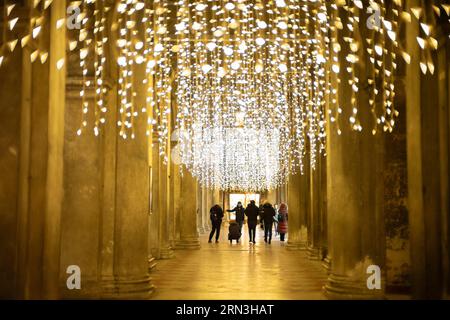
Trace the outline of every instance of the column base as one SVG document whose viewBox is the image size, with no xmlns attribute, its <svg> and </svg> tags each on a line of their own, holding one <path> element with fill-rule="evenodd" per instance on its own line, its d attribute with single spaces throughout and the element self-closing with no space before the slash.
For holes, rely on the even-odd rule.
<svg viewBox="0 0 450 320">
<path fill-rule="evenodd" d="M 81 290 L 69 290 L 65 280 L 60 283 L 60 298 L 65 300 L 94 299 L 98 299 L 102 297 L 101 285 L 98 280 L 96 276 L 88 276 L 84 275 L 86 276 L 82 276 Z"/>
<path fill-rule="evenodd" d="M 150 276 L 147 274 L 140 277 L 116 277 L 109 279 L 102 279 L 102 292 L 100 298 L 109 299 L 134 299 L 142 300 L 149 299 L 153 293 L 155 288 L 152 284 Z"/>
<path fill-rule="evenodd" d="M 174 257 L 174 253 L 172 248 L 168 245 L 166 246 L 162 246 L 164 247 L 159 248 L 159 259 L 170 259 Z"/>
<path fill-rule="evenodd" d="M 154 266 L 155 267 L 157 263 L 155 257 L 151 256 L 148 259 L 149 271 L 150 273 L 153 268 L 154 270 Z"/>
<path fill-rule="evenodd" d="M 308 259 L 313 260 L 320 260 L 321 258 L 321 252 L 320 248 L 315 247 L 311 246 L 308 246 L 307 251 L 308 255 Z"/>
<path fill-rule="evenodd" d="M 302 241 L 288 241 L 286 248 L 288 250 L 293 251 L 302 250 L 306 250 L 307 248 L 306 242 Z"/>
<path fill-rule="evenodd" d="M 328 254 L 324 259 L 322 263 L 322 267 L 326 270 L 327 274 L 330 274 L 331 270 L 331 258 Z"/>
<path fill-rule="evenodd" d="M 346 276 L 338 275 L 331 273 L 328 278 L 327 284 L 323 287 L 325 295 L 330 299 L 337 300 L 379 300 L 384 299 L 384 290 L 370 290 L 368 289 L 365 281 L 360 279 L 356 280 L 350 278 Z"/>
<path fill-rule="evenodd" d="M 198 238 L 196 237 L 192 237 L 194 238 L 187 238 L 176 241 L 175 250 L 196 250 L 200 249 L 200 242 Z"/>
</svg>

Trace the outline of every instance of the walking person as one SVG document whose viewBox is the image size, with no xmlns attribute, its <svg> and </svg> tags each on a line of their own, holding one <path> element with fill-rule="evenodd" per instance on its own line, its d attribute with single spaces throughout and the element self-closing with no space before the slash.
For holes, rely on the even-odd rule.
<svg viewBox="0 0 450 320">
<path fill-rule="evenodd" d="M 278 236 L 279 232 L 278 234 L 278 216 L 279 215 L 275 214 L 274 219 L 274 225 L 275 233 L 275 237 Z M 278 210 L 278 205 L 275 205 L 274 208 L 274 209 L 277 214 Z"/>
<path fill-rule="evenodd" d="M 288 208 L 286 204 L 285 203 L 281 203 L 278 213 L 278 218 L 277 216 L 278 224 L 278 231 L 280 235 L 280 241 L 284 242 L 285 240 L 285 236 L 288 230 Z"/>
<path fill-rule="evenodd" d="M 263 221 L 264 213 L 264 205 L 261 205 L 259 208 L 260 225 L 261 229 L 265 230 L 264 229 L 264 219 Z"/>
<path fill-rule="evenodd" d="M 244 207 L 243 207 L 241 202 L 239 200 L 236 207 L 230 210 L 227 210 L 227 212 L 235 212 L 236 218 L 236 223 L 238 223 L 240 230 L 241 234 L 242 232 L 242 228 L 245 217 L 244 211 L 245 211 Z"/>
<path fill-rule="evenodd" d="M 213 237 L 215 233 L 216 237 L 216 243 L 220 242 L 219 241 L 220 231 L 222 220 L 224 216 L 222 208 L 217 204 L 210 209 L 210 216 L 212 227 L 208 242 L 211 243 Z"/>
<path fill-rule="evenodd" d="M 272 235 L 272 231 L 274 220 L 276 213 L 275 209 L 273 207 L 270 203 L 265 203 L 263 207 L 264 209 L 262 218 L 264 223 L 264 241 L 269 244 L 271 244 Z"/>
<path fill-rule="evenodd" d="M 256 233 L 256 229 L 258 222 L 259 209 L 256 205 L 254 200 L 251 200 L 246 209 L 245 210 L 245 214 L 247 217 L 248 226 L 249 234 L 249 242 L 254 244 L 256 243 L 255 238 Z"/>
</svg>

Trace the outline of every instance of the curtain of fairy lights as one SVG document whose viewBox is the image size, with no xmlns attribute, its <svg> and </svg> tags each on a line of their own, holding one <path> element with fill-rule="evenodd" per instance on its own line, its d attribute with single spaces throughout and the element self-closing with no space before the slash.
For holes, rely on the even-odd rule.
<svg viewBox="0 0 450 320">
<path fill-rule="evenodd" d="M 235 2 L 213 1 L 191 1 L 183 0 L 178 2 L 176 31 L 177 41 L 177 103 L 179 110 L 177 118 L 178 128 L 184 133 L 180 149 L 182 161 L 203 185 L 228 188 L 228 181 L 242 181 L 242 187 L 247 188 L 239 163 L 228 163 L 226 157 L 207 154 L 204 161 L 198 161 L 197 150 L 209 150 L 210 139 L 195 139 L 195 132 L 203 130 L 206 136 L 217 135 L 236 140 L 229 128 L 236 127 L 263 132 L 276 132 L 278 140 L 275 145 L 268 133 L 267 139 L 256 139 L 248 141 L 245 148 L 241 146 L 238 156 L 250 162 L 243 175 L 263 176 L 267 167 L 271 165 L 264 156 L 255 156 L 265 149 L 278 149 L 276 153 L 278 158 L 274 174 L 270 174 L 270 182 L 260 179 L 261 188 L 276 186 L 285 182 L 288 175 L 301 170 L 305 153 L 309 153 L 313 166 L 316 158 L 325 149 L 325 94 L 329 89 L 329 84 L 326 80 L 326 62 L 329 58 L 329 46 L 327 9 L 324 3 L 308 1 L 241 1 Z M 213 172 L 208 164 L 212 162 L 217 173 Z M 306 138 L 310 141 L 310 149 L 306 149 Z M 214 179 L 217 174 L 222 179 Z"/>
<path fill-rule="evenodd" d="M 82 78 L 79 135 L 90 132 L 100 136 L 110 110 L 106 96 L 106 67 L 113 62 L 117 64 L 117 92 L 119 103 L 116 123 L 120 137 L 124 139 L 136 139 L 134 123 L 137 117 L 146 117 L 148 124 L 147 136 L 156 134 L 160 155 L 168 162 L 169 125 L 174 119 L 179 133 L 179 146 L 175 148 L 182 163 L 203 185 L 225 189 L 257 190 L 270 189 L 285 183 L 291 173 L 301 172 L 306 158 L 313 167 L 326 148 L 326 133 L 330 128 L 340 133 L 343 125 L 356 131 L 369 130 L 374 133 L 393 130 L 398 112 L 395 108 L 395 72 L 401 59 L 407 63 L 419 63 L 422 73 L 435 73 L 432 52 L 438 48 L 436 19 L 449 22 L 450 5 L 444 1 L 421 1 L 418 7 L 409 7 L 403 0 L 264 0 L 240 0 L 234 1 L 212 0 L 81 0 L 69 2 L 72 8 L 78 8 L 80 13 L 75 21 L 81 23 L 75 38 L 68 41 L 68 52 L 78 53 Z M 48 48 L 42 38 L 53 0 L 33 0 L 27 16 L 20 16 L 16 1 L 0 0 L 2 11 L 0 41 L 0 68 L 19 45 L 30 48 L 30 62 L 48 63 Z M 399 36 L 402 24 L 414 22 L 420 25 L 417 45 L 420 49 L 420 61 L 412 61 Z M 136 104 L 135 74 L 138 67 L 146 69 L 146 104 Z M 371 128 L 362 128 L 359 115 L 369 109 L 374 119 Z M 369 91 L 369 105 L 363 105 L 357 100 L 360 89 Z M 343 113 L 339 101 L 349 98 L 353 107 L 350 114 Z M 351 87 L 351 97 L 339 97 L 337 85 Z M 65 18 L 57 21 L 57 28 L 64 27 Z M 114 62 L 107 52 L 117 51 Z M 60 70 L 65 62 L 62 58 L 56 65 Z M 87 92 L 93 92 L 94 99 L 86 98 Z M 361 75 L 362 62 L 367 75 Z M 344 84 L 340 78 L 350 79 Z"/>
<path fill-rule="evenodd" d="M 281 147 L 279 131 L 275 129 L 254 129 L 230 127 L 222 128 L 217 127 L 205 129 L 203 124 L 197 122 L 193 127 L 193 138 L 184 135 L 180 135 L 180 143 L 177 148 L 187 147 L 189 152 L 181 152 L 182 155 L 189 154 L 194 167 L 202 168 L 195 174 L 204 185 L 212 187 L 219 187 L 223 190 L 243 190 L 255 192 L 269 190 L 276 187 L 280 183 L 278 174 L 280 165 L 279 151 Z M 181 158 L 182 163 L 187 161 Z"/>
</svg>

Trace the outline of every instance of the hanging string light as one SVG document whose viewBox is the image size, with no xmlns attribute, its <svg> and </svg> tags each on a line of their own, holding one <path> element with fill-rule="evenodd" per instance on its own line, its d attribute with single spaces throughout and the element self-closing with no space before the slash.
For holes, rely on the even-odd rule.
<svg viewBox="0 0 450 320">
<path fill-rule="evenodd" d="M 38 58 L 43 65 L 48 60 L 48 50 L 46 42 L 42 40 L 41 36 L 45 27 L 46 17 L 48 9 L 52 3 L 53 0 L 34 0 L 32 3 L 27 31 L 23 36 L 16 30 L 19 23 L 20 17 L 14 15 L 14 9 L 18 7 L 17 3 L 12 1 L 2 0 L 2 17 L 3 25 L 0 40 L 0 67 L 1 67 L 8 53 L 12 53 L 15 49 L 20 39 L 20 43 L 22 48 L 29 46 L 32 50 L 30 58 L 31 62 L 35 62 Z"/>
<path fill-rule="evenodd" d="M 193 126 L 194 133 L 192 150 L 195 163 L 202 164 L 202 169 L 195 173 L 205 186 L 219 188 L 223 190 L 246 190 L 256 192 L 274 188 L 278 185 L 278 174 L 280 162 L 279 153 L 280 145 L 279 132 L 275 130 L 262 130 L 238 128 L 213 128 L 205 129 L 200 124 Z M 173 151 L 178 153 L 180 146 L 187 146 L 181 142 Z M 182 142 L 188 137 L 182 134 L 178 141 Z"/>
<path fill-rule="evenodd" d="M 13 52 L 17 44 L 18 40 L 14 38 L 10 40 L 9 36 L 13 31 L 18 21 L 18 18 L 13 16 L 12 13 L 16 5 L 9 2 L 5 0 L 3 2 L 3 27 L 1 32 L 0 45 L 0 68 L 7 54 Z"/>
<path fill-rule="evenodd" d="M 230 131 L 239 127 L 260 132 L 276 132 L 280 142 L 267 148 L 278 148 L 279 164 L 269 183 L 261 181 L 261 186 L 284 184 L 289 174 L 302 170 L 304 154 L 309 151 L 313 167 L 316 156 L 325 150 L 325 93 L 329 85 L 326 79 L 325 65 L 328 59 L 327 14 L 325 5 L 314 1 L 278 1 L 274 2 L 258 1 L 241 1 L 237 3 L 217 1 L 202 2 L 198 1 L 179 1 L 176 31 L 179 47 L 177 51 L 178 72 L 177 81 L 178 128 L 184 133 L 180 149 L 182 161 L 199 181 L 207 186 L 226 187 L 217 182 L 211 183 L 215 176 L 224 176 L 220 181 L 233 180 L 235 170 L 223 156 L 214 160 L 216 172 L 212 172 L 208 161 L 200 161 L 196 154 L 197 150 L 208 150 L 211 139 L 195 139 L 197 130 L 204 131 L 207 138 L 213 130 L 224 137 L 231 135 Z M 252 158 L 252 147 L 239 150 L 243 158 L 253 159 L 253 170 L 265 167 L 266 158 Z M 306 149 L 305 139 L 310 141 L 310 149 Z M 260 142 L 253 140 L 255 146 Z M 238 127 L 239 117 L 242 122 Z M 246 170 L 248 177 L 252 174 Z"/>
<path fill-rule="evenodd" d="M 134 122 L 139 113 L 146 114 L 148 123 L 147 135 L 152 135 L 155 127 L 157 136 L 160 155 L 164 158 L 164 161 L 168 161 L 168 147 L 169 125 L 171 117 L 172 69 L 173 58 L 172 53 L 173 42 L 169 34 L 172 13 L 166 1 L 154 1 L 120 0 L 117 9 L 119 15 L 117 21 L 118 39 L 116 45 L 119 52 L 117 62 L 119 69 L 120 118 L 117 123 L 120 128 L 120 136 L 125 139 L 135 137 Z M 145 64 L 146 76 L 144 82 L 147 86 L 147 96 L 145 106 L 135 106 L 134 99 L 137 94 L 133 86 L 135 67 Z"/>
<path fill-rule="evenodd" d="M 360 120 L 361 113 L 369 111 L 373 117 L 372 132 L 393 130 L 398 112 L 394 106 L 395 92 L 394 79 L 399 57 L 411 64 L 411 57 L 399 39 L 400 25 L 417 20 L 420 29 L 416 44 L 421 48 L 420 68 L 424 74 L 436 72 L 431 51 L 438 49 L 436 17 L 450 16 L 450 5 L 421 0 L 420 6 L 406 9 L 402 0 L 342 0 L 336 1 L 314 0 L 240 0 L 234 1 L 212 0 L 143 1 L 137 0 L 84 0 L 71 2 L 82 10 L 77 19 L 81 26 L 78 37 L 69 42 L 69 52 L 78 49 L 82 74 L 82 117 L 78 134 L 92 130 L 98 136 L 108 110 L 105 85 L 106 51 L 117 50 L 119 112 L 117 122 L 122 139 L 135 138 L 135 121 L 137 116 L 145 116 L 148 123 L 147 136 L 155 133 L 161 157 L 168 161 L 171 122 L 175 120 L 180 135 L 178 151 L 182 163 L 203 185 L 225 189 L 260 190 L 284 184 L 290 175 L 303 170 L 304 160 L 307 153 L 312 169 L 316 164 L 317 158 L 325 153 L 327 128 L 332 125 L 340 135 L 342 126 L 349 125 L 355 132 L 364 130 Z M 53 0 L 33 0 L 28 30 L 22 38 L 12 33 L 19 20 L 14 15 L 15 4 L 3 0 L 3 21 L 0 48 L 0 67 L 8 53 L 13 51 L 20 38 L 22 46 L 31 45 L 31 61 L 47 62 L 48 50 L 41 38 L 47 11 Z M 136 105 L 135 72 L 139 67 L 145 68 L 147 93 L 145 105 Z M 348 118 L 344 118 L 338 86 L 347 86 L 350 90 L 351 109 Z M 107 21 L 106 14 L 114 1 L 116 12 L 116 21 Z M 359 100 L 361 89 L 369 92 L 369 106 Z M 111 44 L 107 36 L 110 25 L 118 40 Z M 87 91 L 94 92 L 94 98 L 85 96 Z"/>
<path fill-rule="evenodd" d="M 30 21 L 30 34 L 25 36 L 22 40 L 22 47 L 29 43 L 33 50 L 31 54 L 31 61 L 34 62 L 39 58 L 40 62 L 43 64 L 47 61 L 48 57 L 48 50 L 46 42 L 42 38 L 43 30 L 45 27 L 46 17 L 46 13 L 53 1 L 51 0 L 33 0 L 33 6 L 32 13 Z"/>
<path fill-rule="evenodd" d="M 72 7 L 81 10 L 75 22 L 79 23 L 80 27 L 76 40 L 69 41 L 69 51 L 73 51 L 78 47 L 79 64 L 81 72 L 81 86 L 79 95 L 81 100 L 81 110 L 80 125 L 77 134 L 81 135 L 84 131 L 88 129 L 90 119 L 93 119 L 92 127 L 88 130 L 93 130 L 95 137 L 99 135 L 101 126 L 106 123 L 106 119 L 105 115 L 108 110 L 106 96 L 107 91 L 106 84 L 106 45 L 108 44 L 107 27 L 107 14 L 111 10 L 106 0 L 92 0 L 84 2 L 72 2 Z"/>
</svg>

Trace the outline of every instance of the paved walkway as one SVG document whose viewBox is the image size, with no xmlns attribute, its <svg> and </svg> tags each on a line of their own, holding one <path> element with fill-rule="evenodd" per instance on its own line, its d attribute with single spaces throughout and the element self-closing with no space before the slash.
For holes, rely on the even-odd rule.
<svg viewBox="0 0 450 320">
<path fill-rule="evenodd" d="M 270 246 L 264 242 L 261 230 L 257 234 L 256 245 L 249 245 L 246 229 L 239 245 L 234 242 L 231 246 L 227 240 L 228 228 L 224 227 L 222 231 L 220 243 L 207 244 L 207 235 L 201 235 L 201 249 L 193 251 L 175 251 L 175 258 L 168 260 L 159 260 L 151 275 L 157 290 L 152 299 L 198 299 L 202 300 L 215 299 L 266 299 L 270 300 L 283 299 L 325 299 L 321 289 L 326 280 L 326 275 L 319 261 L 308 261 L 305 251 L 288 251 L 276 237 Z"/>
</svg>

